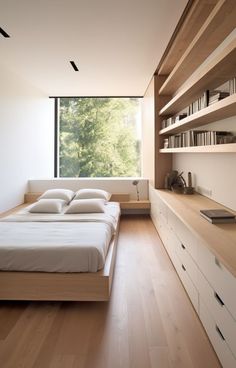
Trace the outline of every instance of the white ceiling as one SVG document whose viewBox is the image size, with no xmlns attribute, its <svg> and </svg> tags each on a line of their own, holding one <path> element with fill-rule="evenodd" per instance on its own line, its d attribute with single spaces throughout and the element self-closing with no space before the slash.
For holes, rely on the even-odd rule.
<svg viewBox="0 0 236 368">
<path fill-rule="evenodd" d="M 188 0 L 39 0 L 0 0 L 0 25 L 12 38 L 6 39 L 0 36 L 0 61 L 6 66 L 29 81 L 50 96 L 139 96 L 143 95 L 173 32 Z M 68 61 L 74 60 L 81 71 L 75 73 Z"/>
</svg>

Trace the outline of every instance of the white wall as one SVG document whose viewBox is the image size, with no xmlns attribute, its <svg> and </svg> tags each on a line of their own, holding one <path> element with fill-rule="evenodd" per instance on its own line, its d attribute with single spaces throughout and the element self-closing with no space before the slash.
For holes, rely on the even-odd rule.
<svg viewBox="0 0 236 368">
<path fill-rule="evenodd" d="M 190 170 L 193 174 L 193 184 L 197 190 L 197 191 L 210 198 L 236 211 L 236 154 L 221 154 L 218 153 L 214 154 L 193 154 L 175 155 L 173 163 L 174 169 L 185 171 L 185 175 Z"/>
<path fill-rule="evenodd" d="M 188 171 L 193 172 L 194 185 L 199 192 L 204 195 L 236 211 L 236 194 L 235 190 L 236 184 L 236 153 L 227 153 L 201 154 L 197 153 L 193 154 L 173 154 L 173 169 L 185 172 L 185 178 Z M 227 130 L 236 133 L 236 116 L 202 127 L 199 129 L 218 130 Z M 209 57 L 204 63 L 205 65 L 211 60 L 213 56 L 218 54 L 220 50 L 224 47 L 231 41 L 236 38 L 236 30 L 234 30 L 220 46 Z M 193 74 L 196 75 L 201 70 L 202 66 Z"/>
<path fill-rule="evenodd" d="M 0 171 L 1 178 L 0 183 L 0 212 L 5 211 L 23 202 L 24 193 L 27 192 L 28 178 L 53 177 L 53 101 L 40 91 L 29 84 L 18 76 L 1 66 L 0 75 Z"/>
</svg>

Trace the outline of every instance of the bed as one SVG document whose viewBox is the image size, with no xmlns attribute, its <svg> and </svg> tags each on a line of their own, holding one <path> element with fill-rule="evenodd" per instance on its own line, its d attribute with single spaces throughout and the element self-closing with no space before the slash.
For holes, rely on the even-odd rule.
<svg viewBox="0 0 236 368">
<path fill-rule="evenodd" d="M 0 300 L 47 300 L 102 301 L 109 300 L 113 275 L 119 224 L 120 209 L 118 203 L 112 202 L 106 202 L 104 213 L 66 214 L 67 205 L 60 214 L 48 214 L 30 213 L 31 205 L 24 208 L 0 220 Z"/>
</svg>

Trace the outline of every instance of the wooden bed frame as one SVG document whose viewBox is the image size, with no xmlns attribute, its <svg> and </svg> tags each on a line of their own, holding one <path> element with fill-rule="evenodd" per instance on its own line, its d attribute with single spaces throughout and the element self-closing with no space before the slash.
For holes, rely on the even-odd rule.
<svg viewBox="0 0 236 368">
<path fill-rule="evenodd" d="M 116 231 L 116 232 L 111 241 L 106 259 L 105 265 L 103 269 L 95 273 L 60 273 L 38 272 L 26 272 L 4 271 L 0 271 L 0 300 L 33 300 L 56 301 L 108 301 L 109 299 L 113 277 L 119 229 L 119 222 Z M 23 205 L 0 216 L 0 217 L 4 217 L 9 214 L 15 212 L 27 205 Z"/>
</svg>

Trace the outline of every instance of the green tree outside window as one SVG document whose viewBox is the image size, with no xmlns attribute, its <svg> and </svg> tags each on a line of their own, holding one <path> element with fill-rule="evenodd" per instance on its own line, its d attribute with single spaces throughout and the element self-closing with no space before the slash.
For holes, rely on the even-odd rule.
<svg viewBox="0 0 236 368">
<path fill-rule="evenodd" d="M 59 169 L 60 177 L 103 177 L 140 176 L 140 141 L 137 137 L 137 117 L 139 113 L 139 99 L 135 98 L 60 98 L 60 105 L 59 154 Z"/>
</svg>

